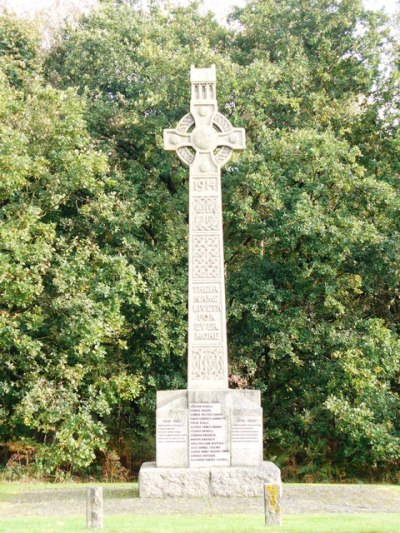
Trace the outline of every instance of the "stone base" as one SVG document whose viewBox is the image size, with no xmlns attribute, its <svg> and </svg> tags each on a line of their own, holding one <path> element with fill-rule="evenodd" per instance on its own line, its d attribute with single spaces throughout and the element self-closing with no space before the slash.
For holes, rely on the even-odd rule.
<svg viewBox="0 0 400 533">
<path fill-rule="evenodd" d="M 281 479 L 280 470 L 274 463 L 266 461 L 257 466 L 235 467 L 209 467 L 175 468 L 157 467 L 155 462 L 147 462 L 142 465 L 139 474 L 139 497 L 156 497 L 160 498 L 169 497 L 248 497 L 263 496 L 264 483 L 275 483 L 281 487 Z"/>
</svg>

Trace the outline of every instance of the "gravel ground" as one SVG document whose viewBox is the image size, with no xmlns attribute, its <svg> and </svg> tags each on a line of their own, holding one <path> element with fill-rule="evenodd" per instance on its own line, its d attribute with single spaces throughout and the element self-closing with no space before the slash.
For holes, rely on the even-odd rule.
<svg viewBox="0 0 400 533">
<path fill-rule="evenodd" d="M 347 513 L 380 512 L 400 513 L 400 488 L 387 486 L 361 485 L 340 485 L 284 484 L 284 492 L 282 506 L 282 513 L 287 514 L 318 513 Z M 115 487 L 104 488 L 104 514 L 136 514 L 140 515 L 189 514 L 254 514 L 263 513 L 263 498 L 210 498 L 174 499 L 140 499 L 137 494 L 137 489 L 131 489 L 127 484 L 127 488 Z M 0 518 L 16 516 L 77 516 L 85 513 L 86 488 L 77 486 L 76 488 L 30 488 L 17 494 L 6 502 L 0 502 Z"/>
</svg>

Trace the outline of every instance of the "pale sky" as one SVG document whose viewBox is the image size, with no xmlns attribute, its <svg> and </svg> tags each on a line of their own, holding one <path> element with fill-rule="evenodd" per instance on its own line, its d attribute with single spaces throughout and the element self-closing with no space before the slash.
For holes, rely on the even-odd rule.
<svg viewBox="0 0 400 533">
<path fill-rule="evenodd" d="M 65 12 L 72 6 L 79 10 L 94 4 L 97 0 L 0 0 L 0 5 L 13 10 L 19 14 L 32 14 L 39 10 L 42 11 L 47 10 L 52 11 L 55 7 L 58 12 Z M 206 10 L 211 10 L 216 14 L 218 18 L 223 19 L 233 6 L 238 5 L 244 5 L 247 0 L 202 0 Z M 369 8 L 374 9 L 379 9 L 383 7 L 388 14 L 393 13 L 396 9 L 396 4 L 400 8 L 399 0 L 364 0 L 365 5 Z M 188 4 L 190 0 L 174 0 L 182 5 Z"/>
</svg>

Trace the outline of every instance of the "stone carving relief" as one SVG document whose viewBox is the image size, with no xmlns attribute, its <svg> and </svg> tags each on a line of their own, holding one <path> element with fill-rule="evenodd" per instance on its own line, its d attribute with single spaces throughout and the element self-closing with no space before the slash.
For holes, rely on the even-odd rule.
<svg viewBox="0 0 400 533">
<path fill-rule="evenodd" d="M 177 131 L 182 134 L 188 132 L 195 122 L 194 118 L 191 113 L 188 113 L 180 120 L 177 127 Z M 185 146 L 178 149 L 177 154 L 181 161 L 188 165 L 192 164 L 195 158 L 195 154 L 189 148 Z"/>
<path fill-rule="evenodd" d="M 215 67 L 198 69 L 191 66 L 191 93 L 190 112 L 184 115 L 178 123 L 177 127 L 165 129 L 163 135 L 165 149 L 176 152 L 182 162 L 189 166 L 189 195 L 190 199 L 189 226 L 189 288 L 190 302 L 188 311 L 189 315 L 189 344 L 188 348 L 190 373 L 188 377 L 189 389 L 194 378 L 199 388 L 205 387 L 204 381 L 209 381 L 214 388 L 227 386 L 227 359 L 224 286 L 224 272 L 221 191 L 221 167 L 226 164 L 235 150 L 244 150 L 246 142 L 244 128 L 233 127 L 228 118 L 219 112 L 216 97 L 216 76 Z"/>
<path fill-rule="evenodd" d="M 192 266 L 193 278 L 205 279 L 212 278 L 218 278 L 220 275 L 220 261 L 219 238 L 218 236 L 201 236 L 192 236 L 192 248 L 193 252 L 192 257 Z"/>
<path fill-rule="evenodd" d="M 193 209 L 194 213 L 193 220 L 193 231 L 218 231 L 217 201 L 217 197 L 195 197 L 193 200 Z"/>
<path fill-rule="evenodd" d="M 196 192 L 200 192 L 217 191 L 218 189 L 217 179 L 215 178 L 207 178 L 203 179 L 194 179 L 193 182 L 193 191 Z"/>
<path fill-rule="evenodd" d="M 225 369 L 224 370 L 223 360 L 224 360 L 222 347 L 218 346 L 211 347 L 196 346 L 192 347 L 191 360 L 192 366 L 191 373 L 193 379 L 203 380 L 212 379 L 220 379 L 224 377 Z"/>
</svg>

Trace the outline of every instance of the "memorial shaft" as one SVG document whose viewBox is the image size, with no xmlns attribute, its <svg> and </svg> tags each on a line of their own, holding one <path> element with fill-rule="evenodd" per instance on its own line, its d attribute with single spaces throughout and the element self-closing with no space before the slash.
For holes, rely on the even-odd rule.
<svg viewBox="0 0 400 533">
<path fill-rule="evenodd" d="M 182 161 L 190 167 L 189 176 L 189 265 L 188 390 L 223 390 L 228 388 L 228 362 L 226 328 L 223 236 L 221 179 L 221 167 L 229 160 L 234 150 L 245 149 L 245 133 L 243 128 L 233 128 L 228 119 L 218 112 L 216 96 L 216 77 L 215 66 L 205 69 L 198 69 L 191 67 L 191 97 L 190 112 L 181 119 L 176 129 L 164 130 L 164 146 L 166 150 L 175 150 Z"/>
</svg>

